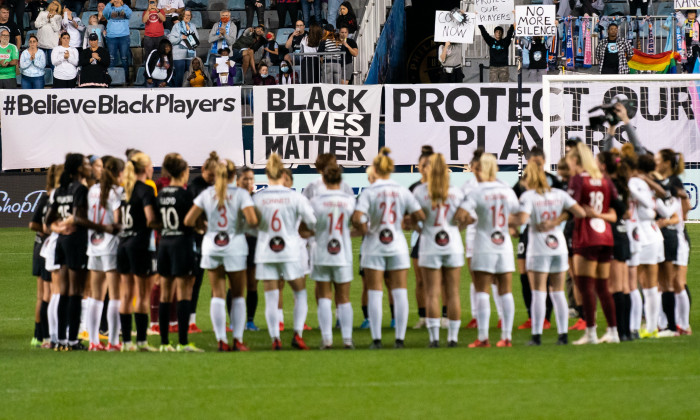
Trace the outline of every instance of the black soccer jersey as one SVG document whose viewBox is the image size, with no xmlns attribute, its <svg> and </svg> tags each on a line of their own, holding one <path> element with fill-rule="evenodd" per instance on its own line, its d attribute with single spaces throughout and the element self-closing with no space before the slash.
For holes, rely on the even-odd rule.
<svg viewBox="0 0 700 420">
<path fill-rule="evenodd" d="M 151 231 L 148 227 L 144 208 L 149 205 L 153 206 L 154 212 L 158 212 L 154 189 L 150 186 L 140 181 L 136 181 L 130 200 L 127 203 L 125 194 L 122 196 L 121 215 L 122 232 L 120 234 L 121 237 L 148 235 Z"/>
<path fill-rule="evenodd" d="M 39 199 L 32 217 L 31 222 L 43 225 L 44 220 L 49 207 L 47 204 L 49 197 L 45 192 Z M 36 232 L 35 243 L 42 244 L 46 236 L 43 232 Z"/>
<path fill-rule="evenodd" d="M 57 220 L 62 221 L 76 214 L 76 209 L 83 209 L 85 215 L 87 212 L 88 200 L 87 202 L 88 188 L 79 181 L 73 181 L 66 187 L 58 187 L 55 191 L 53 201 L 50 208 L 57 213 Z M 72 235 L 82 234 L 86 235 L 87 229 L 82 226 L 76 225 L 76 230 Z"/>
<path fill-rule="evenodd" d="M 161 237 L 178 236 L 189 236 L 193 233 L 193 229 L 184 225 L 184 220 L 187 213 L 193 205 L 193 199 L 191 193 L 182 187 L 178 186 L 168 186 L 161 190 L 158 197 L 159 209 L 163 226 L 161 233 Z"/>
</svg>

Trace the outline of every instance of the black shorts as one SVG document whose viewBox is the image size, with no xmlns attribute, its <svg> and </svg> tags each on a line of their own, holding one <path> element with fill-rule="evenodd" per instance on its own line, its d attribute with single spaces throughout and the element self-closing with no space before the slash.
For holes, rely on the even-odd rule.
<svg viewBox="0 0 700 420">
<path fill-rule="evenodd" d="M 51 281 L 51 277 L 50 273 L 46 270 L 45 265 L 45 259 L 40 254 L 41 249 L 43 244 L 35 242 L 33 252 L 32 275 L 36 277 L 41 277 L 45 281 Z"/>
<path fill-rule="evenodd" d="M 246 240 L 248 247 L 247 264 L 247 268 L 250 269 L 255 268 L 255 253 L 257 242 L 257 236 L 252 236 L 246 235 Z"/>
<path fill-rule="evenodd" d="M 420 235 L 414 247 L 412 248 L 410 256 L 413 259 L 418 259 L 419 257 L 419 251 Z"/>
<path fill-rule="evenodd" d="M 581 255 L 585 260 L 601 263 L 608 263 L 612 260 L 613 252 L 613 247 L 607 246 L 591 246 L 593 247 L 578 248 L 573 250 L 575 255 Z"/>
<path fill-rule="evenodd" d="M 517 259 L 526 259 L 526 253 L 528 242 L 528 233 L 529 225 L 527 225 L 519 237 L 519 241 L 517 249 Z"/>
<path fill-rule="evenodd" d="M 613 255 L 613 259 L 621 262 L 625 262 L 631 258 L 630 244 L 629 239 L 626 232 L 620 232 L 613 226 L 613 238 L 614 242 Z"/>
<path fill-rule="evenodd" d="M 164 277 L 185 277 L 193 274 L 194 263 L 195 259 L 192 238 L 181 236 L 175 236 L 171 237 L 163 237 L 160 242 L 158 250 L 157 261 L 157 270 L 160 275 Z"/>
<path fill-rule="evenodd" d="M 665 262 L 675 262 L 677 259 L 678 243 L 678 239 L 677 232 L 678 231 L 666 228 L 662 228 L 661 231 L 664 240 Z"/>
<path fill-rule="evenodd" d="M 358 266 L 359 266 L 359 274 L 360 276 L 364 276 L 364 270 L 361 264 L 361 263 Z M 359 261 L 361 262 L 361 260 L 362 255 L 360 252 L 359 257 Z"/>
<path fill-rule="evenodd" d="M 117 271 L 121 274 L 133 274 L 143 277 L 150 276 L 153 272 L 152 253 L 149 249 L 150 236 L 146 235 L 140 236 L 133 236 L 121 239 L 119 243 L 117 254 Z"/>
<path fill-rule="evenodd" d="M 64 265 L 71 270 L 78 271 L 87 269 L 88 256 L 87 255 L 87 230 L 81 232 L 77 232 L 71 235 L 59 235 L 56 245 L 55 260 L 55 265 Z"/>
</svg>

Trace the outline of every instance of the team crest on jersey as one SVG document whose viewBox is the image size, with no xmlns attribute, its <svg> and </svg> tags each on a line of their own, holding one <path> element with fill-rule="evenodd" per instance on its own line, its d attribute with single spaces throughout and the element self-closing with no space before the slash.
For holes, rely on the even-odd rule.
<svg viewBox="0 0 700 420">
<path fill-rule="evenodd" d="M 336 239 L 332 239 L 328 242 L 327 247 L 328 254 L 335 255 L 341 252 L 341 243 Z"/>
<path fill-rule="evenodd" d="M 545 240 L 545 244 L 550 248 L 553 249 L 557 249 L 559 245 L 558 239 L 553 235 L 548 235 Z"/>
<path fill-rule="evenodd" d="M 603 220 L 599 218 L 592 218 L 594 219 L 590 219 L 589 223 L 591 228 L 595 231 L 599 233 L 604 233 L 606 229 L 606 222 Z"/>
<path fill-rule="evenodd" d="M 285 242 L 283 238 L 281 237 L 272 237 L 270 241 L 269 246 L 272 251 L 276 253 L 278 253 L 284 250 L 285 248 Z"/>
<path fill-rule="evenodd" d="M 635 227 L 632 232 L 632 236 L 635 241 L 639 241 L 639 231 L 637 227 Z"/>
<path fill-rule="evenodd" d="M 104 240 L 104 233 L 100 232 L 93 232 L 90 238 L 91 244 L 95 246 L 97 246 L 101 244 Z"/>
<path fill-rule="evenodd" d="M 227 233 L 228 232 L 218 232 L 214 239 L 215 246 L 216 245 L 220 247 L 227 246 L 229 243 L 229 237 Z"/>
<path fill-rule="evenodd" d="M 448 233 L 443 230 L 440 230 L 435 236 L 435 243 L 439 246 L 445 246 L 450 242 L 450 238 Z"/>
<path fill-rule="evenodd" d="M 504 243 L 505 239 L 504 235 L 499 231 L 494 231 L 491 236 L 491 239 L 493 243 L 497 245 L 501 245 Z"/>
<path fill-rule="evenodd" d="M 392 231 L 388 229 L 383 229 L 379 234 L 379 239 L 382 244 L 389 244 L 394 241 L 392 240 L 394 239 Z"/>
</svg>

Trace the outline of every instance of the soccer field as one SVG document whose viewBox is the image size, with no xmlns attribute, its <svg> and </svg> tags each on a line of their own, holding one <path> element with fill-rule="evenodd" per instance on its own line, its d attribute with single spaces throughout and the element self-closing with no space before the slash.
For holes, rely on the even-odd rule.
<svg viewBox="0 0 700 420">
<path fill-rule="evenodd" d="M 0 229 L 0 384 L 1 418 L 237 418 L 571 418 L 631 418 L 696 419 L 700 410 L 700 335 L 591 346 L 556 346 L 556 329 L 545 331 L 541 348 L 526 347 L 530 330 L 514 330 L 513 348 L 469 349 L 465 346 L 476 338 L 476 330 L 461 329 L 459 348 L 445 348 L 446 329 L 441 331 L 441 349 L 428 349 L 428 331 L 410 329 L 417 320 L 412 272 L 409 279 L 410 316 L 405 349 L 395 351 L 385 291 L 384 349 L 369 352 L 370 332 L 356 329 L 353 336 L 358 350 L 300 351 L 290 349 L 292 333 L 289 328 L 282 333 L 283 351 L 273 353 L 265 326 L 262 292 L 255 320 L 261 332 L 246 332 L 244 339 L 253 350 L 248 353 L 217 353 L 209 317 L 209 285 L 205 278 L 196 319 L 205 333 L 191 335 L 191 340 L 207 351 L 203 354 L 159 353 L 60 353 L 29 348 L 33 330 L 36 281 L 30 274 L 33 234 L 27 229 Z M 688 283 L 694 298 L 700 297 L 700 252 L 696 246 L 691 252 Z M 312 350 L 321 344 L 315 305 L 310 297 L 308 324 L 314 328 L 303 335 Z M 351 290 L 356 326 L 363 320 L 360 305 L 361 282 L 357 276 Z M 462 289 L 462 323 L 469 321 L 469 274 L 464 271 Z M 527 319 L 515 273 L 516 326 Z M 288 286 L 285 290 L 285 321 L 292 323 L 293 298 Z M 692 244 L 700 244 L 700 225 L 688 225 Z M 491 340 L 501 337 L 494 308 L 491 319 Z M 700 315 L 695 304 L 691 309 L 691 324 L 700 329 Z M 599 336 L 604 332 L 604 319 L 599 311 Z M 342 344 L 339 332 L 333 331 L 336 348 Z M 313 282 L 307 282 L 309 297 L 313 296 Z M 159 344 L 159 337 L 151 336 L 151 344 Z M 569 339 L 577 339 L 582 332 L 574 332 Z"/>
</svg>

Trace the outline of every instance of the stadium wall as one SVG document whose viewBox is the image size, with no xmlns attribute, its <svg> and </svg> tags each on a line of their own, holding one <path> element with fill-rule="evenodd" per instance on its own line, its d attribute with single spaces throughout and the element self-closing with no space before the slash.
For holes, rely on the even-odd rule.
<svg viewBox="0 0 700 420">
<path fill-rule="evenodd" d="M 393 4 L 389 15 L 379 38 L 365 84 L 373 84 L 396 83 L 402 80 L 405 60 L 406 14 L 404 0 L 397 0 Z"/>
</svg>

